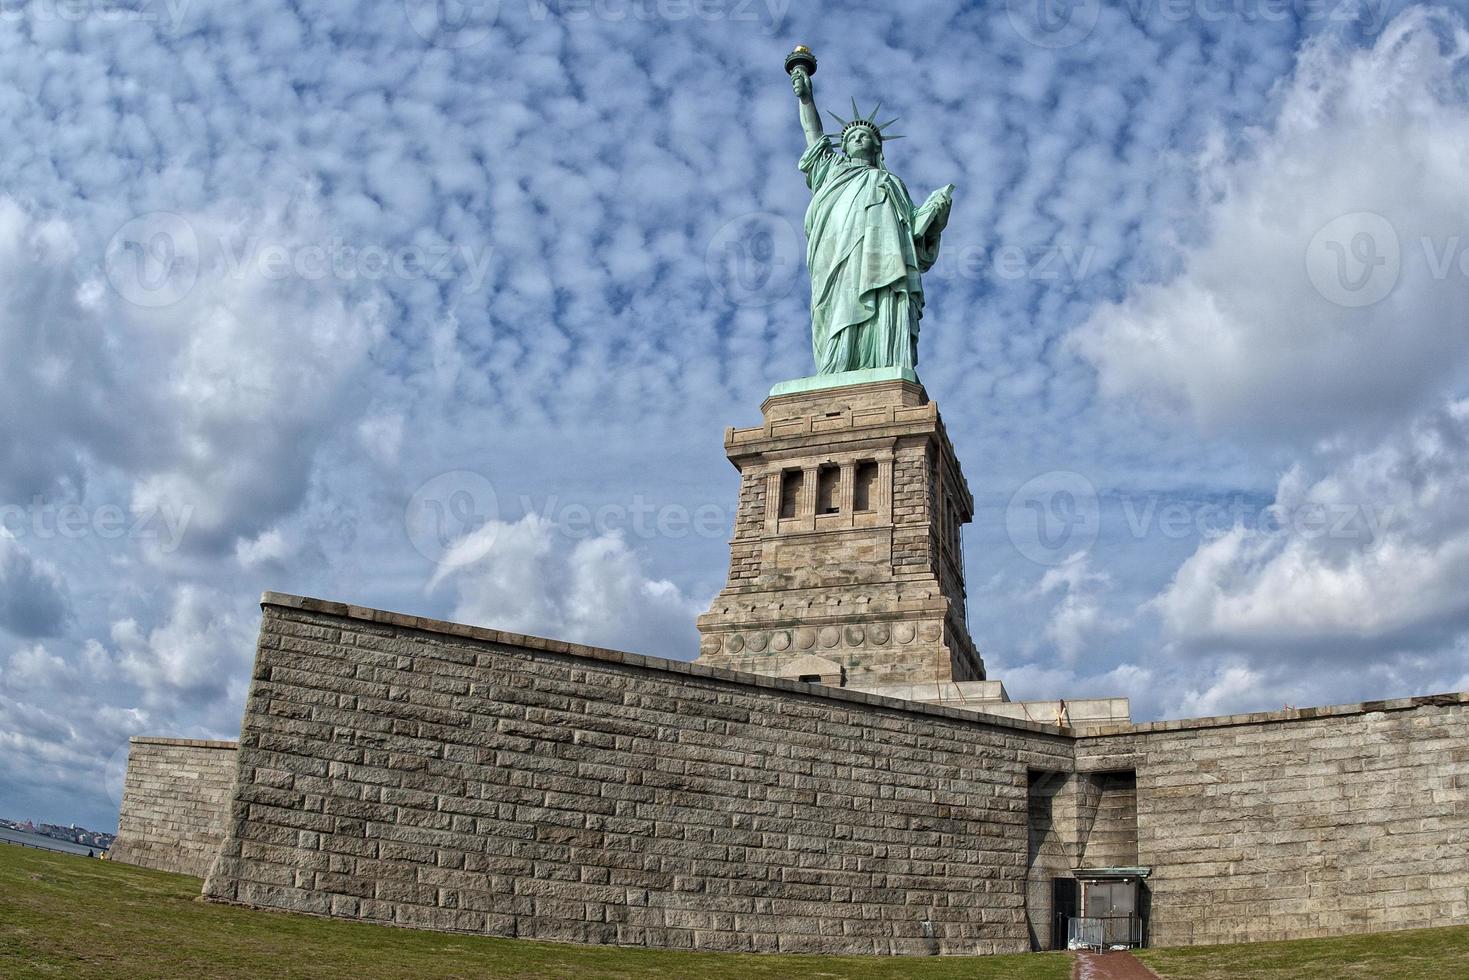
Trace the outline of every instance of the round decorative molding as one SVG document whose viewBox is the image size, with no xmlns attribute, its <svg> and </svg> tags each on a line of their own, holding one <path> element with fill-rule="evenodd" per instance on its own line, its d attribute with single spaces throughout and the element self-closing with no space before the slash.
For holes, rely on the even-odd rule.
<svg viewBox="0 0 1469 980">
<path fill-rule="evenodd" d="M 789 649 L 792 642 L 792 638 L 789 632 L 783 631 L 779 631 L 772 637 L 770 645 L 772 649 L 777 652 L 783 652 Z"/>
<path fill-rule="evenodd" d="M 835 627 L 829 626 L 821 629 L 819 636 L 819 641 L 822 647 L 828 648 L 835 647 L 841 639 L 840 631 Z"/>
<path fill-rule="evenodd" d="M 816 638 L 815 632 L 810 629 L 798 629 L 795 635 L 795 645 L 797 649 L 804 650 L 809 650 L 813 648 Z"/>
<path fill-rule="evenodd" d="M 753 652 L 759 653 L 764 651 L 768 645 L 769 639 L 768 634 L 761 632 L 754 632 L 749 635 L 747 640 L 748 648 Z"/>
<path fill-rule="evenodd" d="M 735 654 L 742 652 L 745 646 L 745 641 L 743 636 L 739 634 L 732 634 L 726 642 L 728 653 Z"/>
<path fill-rule="evenodd" d="M 899 623 L 895 629 L 895 635 L 898 642 L 904 644 L 912 643 L 916 636 L 916 629 L 914 625 L 910 623 Z"/>
<path fill-rule="evenodd" d="M 891 629 L 885 624 L 874 624 L 868 629 L 867 634 L 868 638 L 873 645 L 879 646 L 883 646 L 887 644 L 891 638 Z"/>
<path fill-rule="evenodd" d="M 921 626 L 920 634 L 923 641 L 929 643 L 937 642 L 942 637 L 942 629 L 937 623 L 926 623 Z"/>
<path fill-rule="evenodd" d="M 718 654 L 722 648 L 723 644 L 722 638 L 717 635 L 706 635 L 701 637 L 700 648 L 701 655 L 708 656 Z"/>
<path fill-rule="evenodd" d="M 865 643 L 866 637 L 866 633 L 863 627 L 859 625 L 852 625 L 846 627 L 844 631 L 846 644 L 853 647 L 860 647 Z"/>
</svg>

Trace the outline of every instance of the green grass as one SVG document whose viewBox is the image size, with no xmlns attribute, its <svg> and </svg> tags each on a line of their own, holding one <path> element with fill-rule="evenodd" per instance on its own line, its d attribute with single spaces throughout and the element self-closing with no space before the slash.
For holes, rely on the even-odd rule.
<svg viewBox="0 0 1469 980">
<path fill-rule="evenodd" d="M 726 955 L 578 946 L 440 934 L 210 904 L 199 899 L 199 879 L 0 844 L 0 978 L 102 977 L 129 980 L 148 977 L 220 978 L 433 977 L 518 978 L 752 978 L 975 978 L 979 980 L 1067 980 L 1072 960 L 1064 954 L 987 957 L 902 958 Z M 1469 927 L 1290 942 L 1140 951 L 1139 957 L 1166 980 L 1460 980 L 1469 976 Z"/>
<path fill-rule="evenodd" d="M 1469 927 L 1453 927 L 1334 938 L 1224 946 L 1145 950 L 1138 953 L 1139 958 L 1166 980 L 1378 980 L 1462 980 L 1469 975 Z"/>
<path fill-rule="evenodd" d="M 0 844 L 0 978 L 103 977 L 124 980 L 147 977 L 220 978 L 430 977 L 521 978 L 702 978 L 977 978 L 983 980 L 1066 980 L 1072 960 L 1064 954 L 987 957 L 902 958 L 700 954 L 605 947 L 587 947 L 441 934 L 210 904 L 199 899 L 199 879 Z"/>
</svg>

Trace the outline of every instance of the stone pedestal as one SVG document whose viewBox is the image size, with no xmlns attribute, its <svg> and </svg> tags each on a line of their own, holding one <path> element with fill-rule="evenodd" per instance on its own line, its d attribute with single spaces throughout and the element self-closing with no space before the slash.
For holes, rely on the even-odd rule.
<svg viewBox="0 0 1469 980">
<path fill-rule="evenodd" d="M 763 426 L 726 430 L 726 453 L 742 476 L 728 583 L 699 622 L 702 664 L 783 676 L 803 657 L 799 679 L 864 686 L 985 679 L 984 667 L 967 631 L 960 529 L 972 519 L 973 501 L 937 410 L 917 381 L 898 378 L 771 395 L 763 405 Z"/>
</svg>

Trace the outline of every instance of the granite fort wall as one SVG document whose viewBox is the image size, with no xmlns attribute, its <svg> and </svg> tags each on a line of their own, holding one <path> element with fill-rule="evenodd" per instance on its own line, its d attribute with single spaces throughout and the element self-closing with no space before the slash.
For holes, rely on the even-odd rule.
<svg viewBox="0 0 1469 980">
<path fill-rule="evenodd" d="M 1137 772 L 1137 863 L 1152 867 L 1152 942 L 1159 946 L 1259 941 L 1469 923 L 1469 695 L 1457 694 L 1341 707 L 1135 726 L 1104 736 L 1077 740 L 1078 770 Z"/>
<path fill-rule="evenodd" d="M 222 841 L 233 794 L 237 749 L 235 742 L 133 737 L 130 744 L 117 836 L 108 858 L 138 866 L 205 877 Z"/>
<path fill-rule="evenodd" d="M 1026 914 L 1028 769 L 1069 770 L 1073 742 L 1053 728 L 1017 721 L 984 721 L 952 709 L 435 622 L 268 593 L 241 737 L 237 788 L 224 844 L 204 892 L 215 899 L 408 926 L 545 939 L 703 949 L 845 953 L 987 953 L 1029 950 Z"/>
</svg>

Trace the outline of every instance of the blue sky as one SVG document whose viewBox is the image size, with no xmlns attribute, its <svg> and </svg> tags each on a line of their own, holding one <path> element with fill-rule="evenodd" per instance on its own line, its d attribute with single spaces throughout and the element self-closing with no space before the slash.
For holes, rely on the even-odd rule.
<svg viewBox="0 0 1469 980">
<path fill-rule="evenodd" d="M 1469 28 L 1456 5 L 1196 0 L 788 3 L 784 0 L 249 3 L 9 4 L 0 18 L 0 289 L 0 815 L 113 826 L 128 735 L 236 736 L 263 589 L 282 590 L 691 659 L 695 618 L 723 582 L 737 477 L 720 450 L 725 426 L 752 424 L 771 384 L 809 373 L 799 122 L 781 59 L 796 41 L 816 49 L 821 106 L 883 103 L 903 118 L 886 160 L 919 198 L 951 181 L 958 189 L 940 263 L 929 276 L 918 371 L 944 415 L 979 506 L 965 539 L 972 629 L 992 671 L 1018 696 L 1129 695 L 1139 719 L 1273 708 L 1469 688 L 1469 332 L 1465 173 L 1469 166 Z"/>
</svg>

